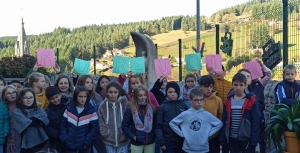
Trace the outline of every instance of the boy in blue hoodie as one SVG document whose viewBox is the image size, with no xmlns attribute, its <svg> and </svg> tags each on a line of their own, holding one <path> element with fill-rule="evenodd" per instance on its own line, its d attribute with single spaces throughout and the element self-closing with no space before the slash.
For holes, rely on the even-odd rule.
<svg viewBox="0 0 300 153">
<path fill-rule="evenodd" d="M 190 98 L 189 100 L 191 104 L 191 108 L 188 110 L 180 114 L 172 120 L 169 124 L 173 131 L 174 131 L 180 136 L 184 138 L 183 150 L 188 153 L 200 153 L 209 152 L 209 138 L 215 134 L 220 130 L 222 126 L 222 122 L 217 118 L 210 113 L 206 111 L 202 108 L 202 104 L 204 100 L 202 92 L 198 89 L 192 89 L 190 93 Z"/>
<path fill-rule="evenodd" d="M 248 94 L 244 93 L 246 86 L 247 82 L 246 75 L 238 73 L 232 78 L 232 86 L 235 94 L 228 96 L 224 104 L 222 118 L 223 126 L 220 132 L 220 143 L 223 147 L 223 145 L 227 145 L 229 149 L 230 153 L 255 153 L 255 148 L 258 143 L 260 138 L 259 133 L 260 135 L 260 116 L 257 102 L 255 96 Z"/>
<path fill-rule="evenodd" d="M 278 84 L 276 88 L 276 95 L 279 103 L 285 104 L 291 107 L 292 104 L 295 103 L 295 94 L 300 91 L 300 85 L 298 85 L 295 79 L 297 74 L 296 69 L 297 68 L 293 65 L 288 65 L 284 67 L 283 74 L 284 80 L 279 83 Z"/>
</svg>

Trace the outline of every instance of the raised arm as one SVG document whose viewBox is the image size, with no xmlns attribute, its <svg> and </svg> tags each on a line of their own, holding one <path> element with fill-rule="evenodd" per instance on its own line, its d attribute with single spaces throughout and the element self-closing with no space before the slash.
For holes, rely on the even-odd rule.
<svg viewBox="0 0 300 153">
<path fill-rule="evenodd" d="M 267 86 L 266 85 L 272 78 L 272 72 L 269 68 L 264 65 L 263 64 L 262 69 L 265 74 L 265 76 L 261 79 L 259 80 L 263 86 Z"/>
</svg>

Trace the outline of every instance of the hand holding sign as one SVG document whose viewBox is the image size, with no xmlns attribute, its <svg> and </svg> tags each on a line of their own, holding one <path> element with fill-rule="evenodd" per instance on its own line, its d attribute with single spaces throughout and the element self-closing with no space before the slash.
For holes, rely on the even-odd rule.
<svg viewBox="0 0 300 153">
<path fill-rule="evenodd" d="M 207 55 L 206 58 L 206 69 L 209 70 L 210 68 L 214 68 L 212 69 L 216 72 L 220 72 L 224 71 L 222 69 L 222 56 L 219 54 L 215 55 Z"/>
<path fill-rule="evenodd" d="M 55 58 L 54 49 L 38 49 L 37 51 L 37 55 L 38 65 L 39 63 L 41 67 L 55 67 Z"/>
<path fill-rule="evenodd" d="M 121 74 L 124 73 L 128 73 L 129 61 L 130 59 L 128 57 L 114 56 L 113 59 L 113 73 Z"/>
<path fill-rule="evenodd" d="M 157 78 L 158 77 L 164 76 L 171 75 L 171 66 L 169 58 L 164 58 L 166 59 L 156 59 L 154 60 L 155 66 L 155 70 Z"/>
<path fill-rule="evenodd" d="M 188 71 L 201 70 L 202 70 L 202 66 L 201 55 L 200 53 L 197 53 L 193 54 L 189 54 L 185 55 L 186 67 Z"/>
<path fill-rule="evenodd" d="M 85 74 L 89 74 L 90 68 L 90 64 L 92 64 L 88 61 L 83 60 L 76 58 L 75 57 L 74 67 L 73 69 L 76 74 L 85 75 Z"/>
<path fill-rule="evenodd" d="M 131 73 L 137 74 L 141 74 L 145 73 L 145 57 L 138 57 L 130 59 L 130 70 L 133 72 Z"/>
<path fill-rule="evenodd" d="M 263 76 L 263 74 L 261 68 L 261 67 L 257 61 L 256 60 L 254 61 L 248 62 L 243 64 L 243 66 L 244 68 L 249 70 L 251 73 L 252 80 L 257 79 Z"/>
</svg>

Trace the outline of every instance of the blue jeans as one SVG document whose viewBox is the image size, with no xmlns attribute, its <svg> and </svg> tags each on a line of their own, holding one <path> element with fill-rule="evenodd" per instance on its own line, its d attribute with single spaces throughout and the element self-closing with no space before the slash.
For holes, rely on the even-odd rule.
<svg viewBox="0 0 300 153">
<path fill-rule="evenodd" d="M 0 148 L 0 153 L 1 153 L 5 152 L 3 150 L 3 145 L 1 145 Z"/>
</svg>

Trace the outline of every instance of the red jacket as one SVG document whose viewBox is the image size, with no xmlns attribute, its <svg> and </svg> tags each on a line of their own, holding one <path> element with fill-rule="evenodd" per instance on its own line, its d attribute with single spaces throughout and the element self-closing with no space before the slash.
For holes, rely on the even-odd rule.
<svg viewBox="0 0 300 153">
<path fill-rule="evenodd" d="M 126 77 L 123 78 L 121 75 L 119 75 L 118 80 L 119 83 L 123 86 L 126 79 Z"/>
<path fill-rule="evenodd" d="M 242 108 L 241 120 L 239 133 L 237 139 L 239 141 L 246 141 L 250 142 L 250 145 L 255 145 L 259 142 L 260 126 L 260 115 L 257 102 L 255 96 L 248 94 L 247 93 L 246 98 L 244 104 Z M 220 131 L 220 141 L 221 145 L 223 145 L 229 143 L 230 130 L 231 126 L 231 98 L 234 96 L 232 95 L 227 98 L 227 99 L 224 104 L 223 111 L 222 119 L 223 125 L 222 129 Z"/>
</svg>

